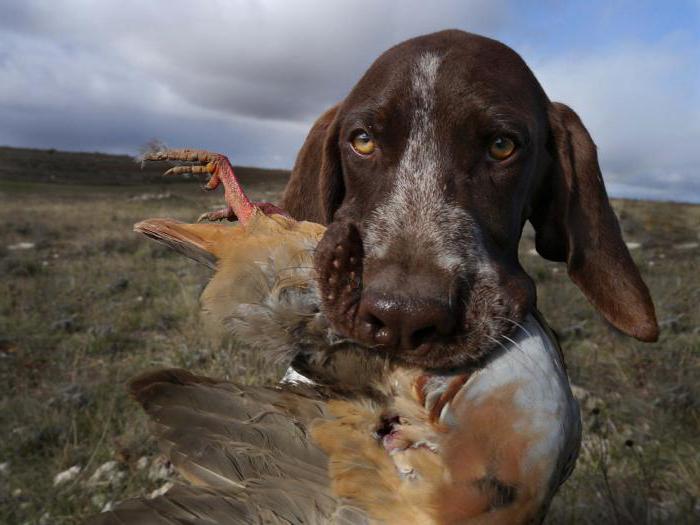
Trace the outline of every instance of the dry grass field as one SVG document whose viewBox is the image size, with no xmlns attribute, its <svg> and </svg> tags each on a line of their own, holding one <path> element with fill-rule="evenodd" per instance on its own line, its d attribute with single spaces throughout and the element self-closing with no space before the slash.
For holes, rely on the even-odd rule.
<svg viewBox="0 0 700 525">
<path fill-rule="evenodd" d="M 0 173 L 0 523 L 72 524 L 124 498 L 161 489 L 172 476 L 148 436 L 144 417 L 125 393 L 124 382 L 146 368 L 176 366 L 245 383 L 273 381 L 277 373 L 264 368 L 254 354 L 232 341 L 211 341 L 199 327 L 198 296 L 208 276 L 203 268 L 133 234 L 132 224 L 146 217 L 165 216 L 191 221 L 201 212 L 220 203 L 220 195 L 204 194 L 194 183 L 153 181 L 147 184 L 89 185 L 84 179 L 50 182 L 51 164 L 41 167 L 50 177 L 29 182 Z M 546 262 L 532 253 L 532 232 L 525 232 L 521 257 L 538 284 L 541 311 L 561 336 L 572 379 L 581 402 L 585 428 L 584 447 L 575 472 L 555 500 L 547 524 L 603 524 L 700 523 L 700 384 L 700 264 L 700 206 L 618 200 L 615 205 L 633 254 L 651 288 L 662 327 L 660 342 L 646 345 L 622 337 L 607 327 L 567 278 L 564 266 Z M 254 198 L 275 201 L 284 185 L 283 175 L 259 173 L 243 177 L 244 185 Z M 77 466 L 61 480 L 55 476 Z M 31 157 L 23 169 L 33 169 Z"/>
</svg>

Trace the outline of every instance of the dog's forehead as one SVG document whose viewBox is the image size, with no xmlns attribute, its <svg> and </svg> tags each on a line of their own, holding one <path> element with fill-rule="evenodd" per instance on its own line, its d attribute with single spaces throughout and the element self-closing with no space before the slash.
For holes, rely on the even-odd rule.
<svg viewBox="0 0 700 525">
<path fill-rule="evenodd" d="M 425 56 L 434 57 L 437 66 L 433 76 L 435 98 L 447 104 L 456 104 L 454 110 L 466 109 L 471 106 L 500 106 L 511 110 L 515 113 L 530 113 L 534 109 L 545 107 L 546 97 L 533 73 L 518 54 L 506 45 L 488 38 L 459 31 L 444 31 L 406 41 L 388 50 L 377 59 L 355 86 L 345 101 L 344 107 L 347 113 L 382 115 L 389 107 L 394 118 L 416 103 L 414 95 L 417 76 L 424 75 Z"/>
</svg>

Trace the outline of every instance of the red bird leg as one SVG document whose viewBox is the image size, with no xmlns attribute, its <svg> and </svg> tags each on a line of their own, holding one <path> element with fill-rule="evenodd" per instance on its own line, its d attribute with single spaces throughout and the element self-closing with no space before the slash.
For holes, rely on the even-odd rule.
<svg viewBox="0 0 700 525">
<path fill-rule="evenodd" d="M 227 157 L 220 155 L 210 161 L 207 165 L 212 173 L 212 177 L 207 185 L 207 189 L 215 189 L 221 183 L 224 187 L 224 194 L 227 207 L 217 211 L 203 214 L 198 220 L 220 220 L 224 218 L 231 220 L 238 218 L 242 225 L 246 225 L 259 209 L 248 199 L 234 174 L 233 168 L 230 163 Z"/>
<path fill-rule="evenodd" d="M 276 214 L 282 215 L 286 217 L 291 217 L 286 210 L 279 207 L 274 204 L 267 202 L 255 202 L 254 204 L 264 213 L 267 215 Z"/>
<path fill-rule="evenodd" d="M 195 165 L 177 166 L 168 170 L 165 174 L 200 173 L 212 173 L 211 177 L 205 186 L 206 190 L 213 190 L 223 183 L 226 208 L 202 214 L 197 221 L 213 221 L 226 219 L 232 221 L 237 219 L 245 226 L 258 211 L 268 214 L 279 214 L 288 215 L 283 210 L 270 203 L 252 203 L 245 194 L 234 173 L 232 165 L 226 156 L 202 150 L 180 149 L 150 152 L 143 157 L 147 161 L 170 160 L 200 163 Z"/>
</svg>

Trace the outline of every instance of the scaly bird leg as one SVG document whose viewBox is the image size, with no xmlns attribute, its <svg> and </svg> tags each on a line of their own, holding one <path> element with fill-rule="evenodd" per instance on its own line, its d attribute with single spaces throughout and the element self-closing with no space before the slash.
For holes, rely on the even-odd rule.
<svg viewBox="0 0 700 525">
<path fill-rule="evenodd" d="M 165 175 L 190 173 L 195 174 L 210 173 L 211 177 L 205 186 L 206 190 L 213 190 L 223 183 L 225 199 L 227 207 L 213 212 L 204 213 L 198 218 L 198 222 L 205 221 L 219 221 L 225 219 L 231 221 L 238 220 L 245 226 L 258 211 L 267 214 L 279 214 L 289 216 L 284 210 L 270 203 L 265 202 L 253 203 L 247 198 L 234 173 L 232 165 L 226 156 L 204 150 L 184 149 L 169 149 L 147 153 L 144 157 L 144 161 L 173 161 L 190 162 L 194 164 L 173 167 L 166 171 Z"/>
</svg>

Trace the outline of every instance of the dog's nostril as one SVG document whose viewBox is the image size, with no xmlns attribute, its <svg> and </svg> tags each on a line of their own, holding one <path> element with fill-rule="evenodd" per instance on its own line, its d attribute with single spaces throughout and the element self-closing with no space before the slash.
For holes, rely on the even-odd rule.
<svg viewBox="0 0 700 525">
<path fill-rule="evenodd" d="M 386 326 L 384 322 L 380 318 L 368 311 L 364 311 L 361 318 L 364 324 L 364 334 L 366 339 L 373 340 L 376 344 L 385 345 L 393 345 L 395 342 L 395 334 L 390 327 Z"/>
<path fill-rule="evenodd" d="M 410 336 L 410 344 L 412 348 L 418 348 L 423 344 L 428 342 L 433 341 L 437 338 L 439 334 L 437 326 L 431 325 L 419 329 L 413 332 Z"/>
</svg>

